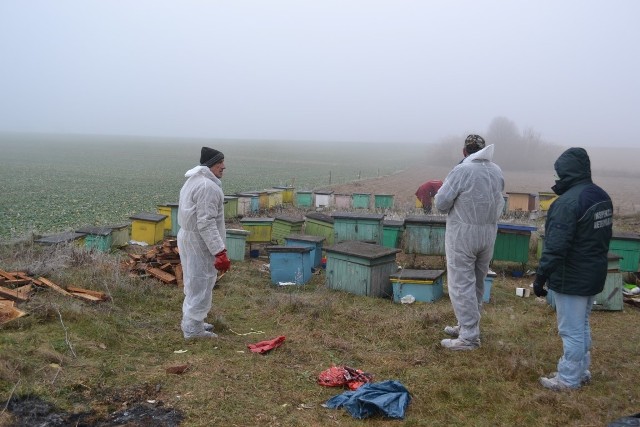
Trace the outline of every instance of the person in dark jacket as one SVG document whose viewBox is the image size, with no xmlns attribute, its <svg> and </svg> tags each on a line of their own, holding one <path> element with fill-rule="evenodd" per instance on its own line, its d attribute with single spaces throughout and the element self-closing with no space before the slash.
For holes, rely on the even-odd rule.
<svg viewBox="0 0 640 427">
<path fill-rule="evenodd" d="M 547 296 L 546 286 L 553 291 L 557 314 L 558 330 L 563 342 L 563 356 L 558 360 L 557 373 L 539 379 L 542 386 L 554 390 L 575 389 L 590 381 L 591 344 L 590 315 L 595 296 L 603 290 L 607 274 L 607 255 L 612 234 L 613 205 L 608 193 L 592 182 L 589 156 L 583 148 L 570 148 L 560 155 L 554 166 L 558 178 L 552 189 L 559 197 L 550 205 L 545 224 L 545 243 L 533 285 L 536 296 Z"/>
</svg>

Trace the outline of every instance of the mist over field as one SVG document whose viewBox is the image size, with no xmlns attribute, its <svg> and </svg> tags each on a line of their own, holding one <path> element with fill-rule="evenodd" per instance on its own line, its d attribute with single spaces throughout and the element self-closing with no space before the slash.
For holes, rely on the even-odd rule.
<svg viewBox="0 0 640 427">
<path fill-rule="evenodd" d="M 297 190 L 312 190 L 368 179 L 389 176 L 408 169 L 417 170 L 422 177 L 386 190 L 409 199 L 422 180 L 432 179 L 436 167 L 440 176 L 460 161 L 463 136 L 433 144 L 385 144 L 307 141 L 268 141 L 158 138 L 68 135 L 33 135 L 1 134 L 0 180 L 3 184 L 3 194 L 0 200 L 0 239 L 20 237 L 32 232 L 39 234 L 71 230 L 86 225 L 122 224 L 129 221 L 129 216 L 142 212 L 155 212 L 158 205 L 176 202 L 187 170 L 198 164 L 201 146 L 207 145 L 225 153 L 226 170 L 222 181 L 225 194 L 232 195 L 238 192 L 268 189 L 277 186 L 292 186 Z M 523 147 L 528 141 L 496 142 L 496 159 L 508 178 L 510 171 L 525 170 L 550 180 L 553 173 L 553 161 L 564 148 L 543 143 L 527 155 L 523 155 Z M 640 149 L 628 148 L 621 150 L 589 147 L 594 175 L 636 177 L 640 175 L 635 165 Z M 547 190 L 548 185 L 536 187 L 528 181 L 506 180 L 507 191 L 536 191 Z"/>
</svg>

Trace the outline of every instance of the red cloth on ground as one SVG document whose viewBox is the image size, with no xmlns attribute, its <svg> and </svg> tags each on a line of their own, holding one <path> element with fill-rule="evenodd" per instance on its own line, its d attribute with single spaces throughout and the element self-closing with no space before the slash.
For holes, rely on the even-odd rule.
<svg viewBox="0 0 640 427">
<path fill-rule="evenodd" d="M 346 385 L 350 390 L 355 390 L 364 384 L 372 381 L 373 376 L 358 369 L 351 368 L 347 366 L 332 366 L 332 367 L 322 372 L 318 375 L 318 384 L 329 387 L 344 386 Z"/>
<path fill-rule="evenodd" d="M 431 205 L 431 200 L 435 195 L 443 184 L 443 182 L 439 180 L 430 180 L 423 184 L 419 187 L 415 194 L 422 204 L 425 209 L 430 209 Z"/>
<path fill-rule="evenodd" d="M 262 341 L 254 344 L 248 344 L 247 346 L 251 352 L 263 354 L 271 350 L 280 346 L 285 340 L 285 336 L 279 336 L 279 337 L 269 340 Z"/>
</svg>

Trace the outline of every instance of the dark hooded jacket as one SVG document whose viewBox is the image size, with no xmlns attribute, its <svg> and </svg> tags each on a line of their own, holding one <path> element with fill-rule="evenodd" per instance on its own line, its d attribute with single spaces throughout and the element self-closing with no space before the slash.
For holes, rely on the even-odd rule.
<svg viewBox="0 0 640 427">
<path fill-rule="evenodd" d="M 537 273 L 549 279 L 548 287 L 554 291 L 566 294 L 586 296 L 596 295 L 603 290 L 607 274 L 607 257 L 612 231 L 612 222 L 613 206 L 609 195 L 601 188 L 592 182 L 589 156 L 583 148 L 569 148 L 557 159 L 554 165 L 558 179 L 552 189 L 559 197 L 551 204 L 546 218 L 544 246 Z"/>
</svg>

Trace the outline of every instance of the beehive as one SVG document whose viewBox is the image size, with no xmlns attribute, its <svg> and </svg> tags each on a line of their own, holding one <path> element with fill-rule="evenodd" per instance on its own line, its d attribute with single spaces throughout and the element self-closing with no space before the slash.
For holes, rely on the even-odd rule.
<svg viewBox="0 0 640 427">
<path fill-rule="evenodd" d="M 167 216 L 159 214 L 142 212 L 138 214 L 131 216 L 132 223 L 131 236 L 132 240 L 140 242 L 144 242 L 148 244 L 153 245 L 161 241 L 164 236 L 164 221 Z"/>
<path fill-rule="evenodd" d="M 357 241 L 346 241 L 325 248 L 327 262 L 326 269 L 326 284 L 330 289 L 339 290 L 359 295 L 379 297 L 391 297 L 393 293 L 389 276 L 397 271 L 396 254 L 401 250 L 389 248 L 374 244 Z"/>
<path fill-rule="evenodd" d="M 284 237 L 284 242 L 285 246 L 296 246 L 309 247 L 312 249 L 310 255 L 312 262 L 312 267 L 315 268 L 321 265 L 323 243 L 326 239 L 322 236 L 318 236 L 298 234 L 292 234 Z"/>
<path fill-rule="evenodd" d="M 435 302 L 443 296 L 443 277 L 446 270 L 428 270 L 404 269 L 397 273 L 389 275 L 393 290 L 393 298 L 394 302 L 400 302 L 403 297 L 411 295 L 415 298 L 415 301 L 426 302 Z"/>
<path fill-rule="evenodd" d="M 274 246 L 267 246 L 265 249 L 269 255 L 271 280 L 273 284 L 278 284 L 282 282 L 289 283 L 294 283 L 299 285 L 307 283 L 311 277 L 311 270 L 312 266 L 311 255 L 312 248 L 300 246 L 282 246 L 276 245 Z"/>
<path fill-rule="evenodd" d="M 383 227 L 382 223 L 384 216 L 383 214 L 361 214 L 349 212 L 335 212 L 330 215 L 334 220 L 334 238 L 336 242 L 353 240 L 370 242 L 378 244 L 382 244 L 383 232 Z"/>
<path fill-rule="evenodd" d="M 418 215 L 406 217 L 404 221 L 403 247 L 404 253 L 436 256 L 445 256 L 445 239 L 446 217 L 434 215 Z"/>
</svg>

